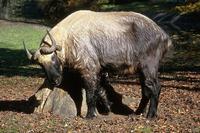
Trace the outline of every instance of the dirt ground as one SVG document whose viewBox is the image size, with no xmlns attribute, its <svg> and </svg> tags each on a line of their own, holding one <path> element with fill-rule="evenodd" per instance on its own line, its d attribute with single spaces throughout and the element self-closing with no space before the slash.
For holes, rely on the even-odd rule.
<svg viewBox="0 0 200 133">
<path fill-rule="evenodd" d="M 28 102 L 28 98 L 32 96 L 43 83 L 44 77 L 42 74 L 20 74 L 20 72 L 17 74 L 0 74 L 0 132 L 11 133 L 20 132 L 24 133 L 45 132 L 60 132 L 74 133 L 78 132 L 85 133 L 91 132 L 94 133 L 98 132 L 123 133 L 121 132 L 137 133 L 164 132 L 162 133 L 180 132 L 185 133 L 187 132 L 200 133 L 200 71 L 193 70 L 176 71 L 162 72 L 160 76 L 162 88 L 158 110 L 158 117 L 150 121 L 143 116 L 129 115 L 123 115 L 123 113 L 116 114 L 112 112 L 108 115 L 99 115 L 98 117 L 91 120 L 85 119 L 79 116 L 71 120 L 59 117 L 59 116 L 48 113 L 42 114 L 29 112 L 32 108 L 31 103 Z M 126 82 L 113 82 L 112 85 L 118 93 L 127 99 L 134 99 L 134 101 L 129 102 L 128 107 L 134 111 L 136 110 L 141 97 L 140 86 L 137 80 L 131 81 L 130 79 Z"/>
<path fill-rule="evenodd" d="M 31 106 L 26 100 L 32 95 L 43 82 L 43 78 L 39 77 L 26 77 L 16 76 L 10 77 L 0 76 L 0 130 L 8 132 L 62 132 L 66 131 L 71 132 L 114 132 L 112 133 L 121 132 L 152 132 L 150 131 L 159 132 L 200 132 L 200 98 L 199 91 L 200 73 L 196 72 L 177 72 L 175 73 L 166 73 L 161 75 L 162 90 L 160 98 L 158 113 L 158 117 L 153 120 L 148 120 L 143 116 L 127 115 L 123 115 L 111 113 L 108 115 L 100 115 L 96 118 L 92 120 L 89 120 L 78 117 L 71 120 L 65 119 L 55 115 L 50 114 L 45 114 L 31 113 L 27 111 Z M 137 81 L 132 83 L 114 83 L 112 84 L 116 91 L 123 95 L 123 96 L 132 97 L 136 100 L 130 104 L 129 107 L 134 110 L 137 108 L 140 98 L 140 87 Z"/>
</svg>

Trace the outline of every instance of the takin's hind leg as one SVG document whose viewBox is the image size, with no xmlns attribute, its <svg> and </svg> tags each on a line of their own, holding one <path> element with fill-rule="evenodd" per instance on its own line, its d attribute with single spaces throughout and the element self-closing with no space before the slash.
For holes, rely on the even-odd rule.
<svg viewBox="0 0 200 133">
<path fill-rule="evenodd" d="M 111 111 L 111 107 L 112 103 L 108 100 L 107 91 L 107 87 L 111 86 L 110 85 L 109 80 L 108 73 L 102 73 L 101 76 L 100 86 L 99 86 L 97 91 L 98 101 L 101 105 L 104 105 L 102 106 L 106 108 L 102 109 L 105 111 L 103 112 L 107 114 Z"/>
<path fill-rule="evenodd" d="M 104 111 L 101 113 L 105 114 L 109 114 L 110 110 L 111 112 L 111 107 L 112 103 L 108 100 L 107 95 L 107 93 L 104 87 L 99 87 L 101 88 L 97 90 L 97 97 L 98 95 L 97 103 L 98 103 L 102 106 L 100 106 L 102 111 Z"/>
<path fill-rule="evenodd" d="M 136 114 L 139 114 L 144 113 L 146 107 L 150 99 L 150 103 L 149 108 L 147 115 L 147 118 L 152 118 L 156 116 L 158 103 L 159 99 L 160 92 L 161 88 L 158 78 L 158 61 L 157 63 L 155 59 L 148 58 L 150 59 L 146 61 L 145 64 L 142 65 L 140 80 L 142 88 L 142 98 L 138 108 L 136 112 Z"/>
</svg>

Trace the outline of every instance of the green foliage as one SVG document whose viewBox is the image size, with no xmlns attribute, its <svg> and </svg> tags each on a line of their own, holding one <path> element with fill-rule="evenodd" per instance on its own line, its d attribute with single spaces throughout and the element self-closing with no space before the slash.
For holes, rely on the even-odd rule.
<svg viewBox="0 0 200 133">
<path fill-rule="evenodd" d="M 180 6 L 176 6 L 176 8 L 175 9 L 180 12 L 181 12 L 181 14 L 193 13 L 200 12 L 200 1 L 199 1 L 195 3 L 190 3 L 186 5 Z"/>
<path fill-rule="evenodd" d="M 165 3 L 166 4 L 160 3 L 154 3 L 154 4 L 147 2 L 143 1 L 141 2 L 137 1 L 135 2 L 134 2 L 126 4 L 113 4 L 107 3 L 103 4 L 100 6 L 100 10 L 107 11 L 133 11 L 137 12 L 151 14 L 149 13 L 162 12 L 170 12 L 172 8 L 173 5 Z"/>
<path fill-rule="evenodd" d="M 171 37 L 173 42 L 174 48 L 172 52 L 173 52 L 173 57 L 171 58 L 170 59 L 165 66 L 172 67 L 174 67 L 176 70 L 178 67 L 179 71 L 181 69 L 189 69 L 194 70 L 194 69 L 199 67 L 200 65 L 200 45 L 200 35 L 198 32 L 190 31 L 191 32 L 187 31 L 189 32 L 174 32 L 172 37 L 171 35 Z"/>
</svg>

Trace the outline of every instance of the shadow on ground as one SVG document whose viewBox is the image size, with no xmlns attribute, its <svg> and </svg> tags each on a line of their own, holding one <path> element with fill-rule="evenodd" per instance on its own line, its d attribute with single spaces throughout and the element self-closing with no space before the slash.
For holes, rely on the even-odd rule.
<svg viewBox="0 0 200 133">
<path fill-rule="evenodd" d="M 3 100 L 5 101 L 0 101 L 0 111 L 7 111 L 18 112 L 22 112 L 28 114 L 33 113 L 35 106 L 33 106 L 31 102 L 26 100 Z"/>
<path fill-rule="evenodd" d="M 82 93 L 83 83 L 80 74 L 77 73 L 77 72 L 69 70 L 70 71 L 65 71 L 64 75 L 64 79 L 62 84 L 60 87 L 67 91 L 75 103 L 77 110 L 77 115 L 81 116 L 81 109 L 83 97 L 82 98 Z M 35 96 L 34 95 L 30 97 L 29 100 L 9 100 L 11 101 L 6 100 L 0 101 L 0 111 L 7 111 L 20 112 L 28 114 L 33 113 L 35 108 L 39 106 L 41 104 L 40 102 L 36 100 Z M 105 88 L 107 92 L 108 98 L 112 103 L 111 108 L 111 112 L 122 115 L 128 115 L 133 113 L 133 110 L 126 105 L 122 103 L 122 95 L 116 92 L 112 86 L 111 85 L 107 85 L 103 87 Z M 99 102 L 101 101 L 97 101 L 97 108 L 100 114 L 107 114 L 107 113 L 104 106 Z"/>
<path fill-rule="evenodd" d="M 31 63 L 27 58 L 25 54 L 24 50 L 15 50 L 4 48 L 0 48 L 0 54 L 1 52 L 0 61 L 0 75 L 1 75 L 9 77 L 16 76 L 42 76 L 44 75 L 41 69 L 37 67 L 30 67 Z"/>
<path fill-rule="evenodd" d="M 81 113 L 81 106 L 83 98 L 82 97 L 82 93 L 83 83 L 81 77 L 78 72 L 73 71 L 69 70 L 64 74 L 64 83 L 63 88 L 68 91 L 68 92 L 72 98 L 75 102 L 78 114 L 79 116 Z M 110 85 L 105 85 L 107 86 L 103 86 L 106 90 L 109 101 L 112 102 L 111 109 L 112 112 L 116 114 L 127 115 L 133 113 L 133 110 L 131 109 L 126 105 L 122 103 L 122 95 L 116 92 L 112 86 Z M 106 112 L 105 107 L 99 102 L 101 101 L 97 101 L 97 108 L 100 114 L 106 114 Z M 74 89 L 75 88 L 77 89 Z"/>
</svg>

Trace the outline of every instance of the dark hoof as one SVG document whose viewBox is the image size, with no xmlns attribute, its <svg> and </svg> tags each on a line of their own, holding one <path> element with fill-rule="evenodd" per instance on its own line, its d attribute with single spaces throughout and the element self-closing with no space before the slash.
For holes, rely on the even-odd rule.
<svg viewBox="0 0 200 133">
<path fill-rule="evenodd" d="M 111 112 L 111 107 L 112 103 L 110 102 L 99 102 L 97 105 L 97 109 L 100 114 L 107 115 Z"/>
<path fill-rule="evenodd" d="M 105 108 L 103 112 L 100 113 L 103 115 L 109 115 L 110 111 L 111 112 L 110 108 Z"/>
<path fill-rule="evenodd" d="M 142 109 L 137 109 L 135 112 L 136 115 L 141 115 L 145 113 L 146 111 L 146 109 L 140 110 Z"/>
<path fill-rule="evenodd" d="M 150 120 L 153 120 L 158 117 L 157 116 L 156 114 L 148 114 L 146 118 Z"/>
<path fill-rule="evenodd" d="M 109 104 L 108 103 L 105 107 L 105 112 L 107 113 L 111 112 L 111 107 L 112 103 L 110 101 Z"/>
<path fill-rule="evenodd" d="M 88 114 L 86 115 L 86 119 L 92 119 L 98 116 L 97 115 L 96 113 L 94 114 Z"/>
</svg>

